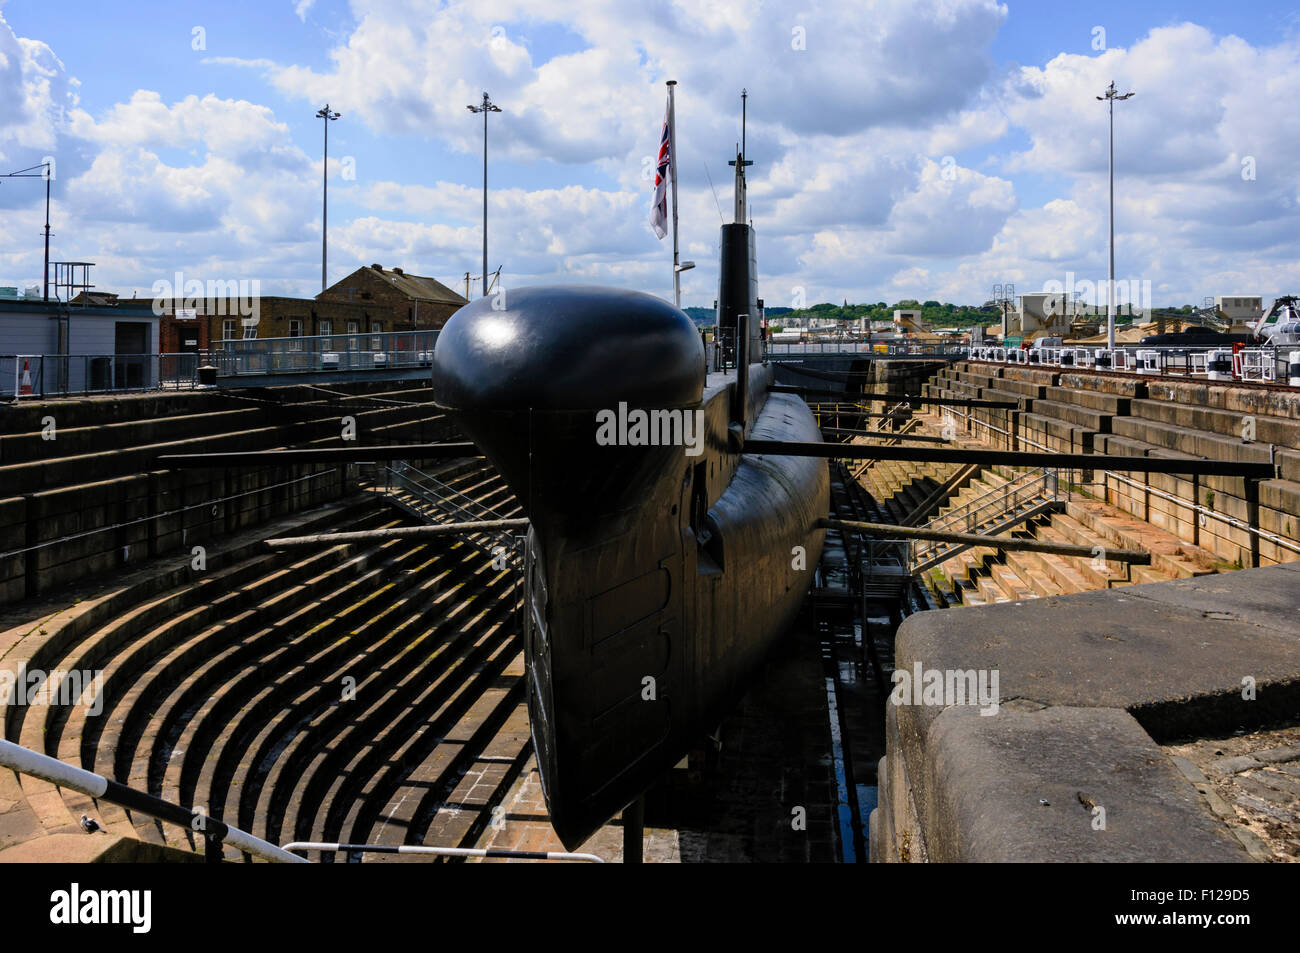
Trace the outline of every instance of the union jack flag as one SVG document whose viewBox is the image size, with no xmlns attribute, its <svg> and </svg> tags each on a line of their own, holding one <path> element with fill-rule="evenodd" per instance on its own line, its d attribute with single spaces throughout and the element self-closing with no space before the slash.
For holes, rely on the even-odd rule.
<svg viewBox="0 0 1300 953">
<path fill-rule="evenodd" d="M 658 238 L 662 240 L 667 235 L 668 209 L 668 201 L 667 186 L 671 165 L 670 107 L 666 107 L 665 119 L 663 125 L 654 181 L 655 190 L 653 204 L 650 216 L 650 223 Z"/>
</svg>

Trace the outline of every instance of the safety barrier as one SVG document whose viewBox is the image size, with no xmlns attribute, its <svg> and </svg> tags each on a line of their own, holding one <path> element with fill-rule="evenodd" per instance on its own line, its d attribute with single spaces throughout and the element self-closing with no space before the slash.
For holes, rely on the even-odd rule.
<svg viewBox="0 0 1300 953">
<path fill-rule="evenodd" d="M 1077 347 L 1007 348 L 981 344 L 970 349 L 969 360 L 1021 366 L 1067 369 L 1085 369 L 1130 374 L 1198 377 L 1216 381 L 1236 381 L 1252 383 L 1284 383 L 1300 387 L 1300 351 L 1283 352 L 1275 348 L 1218 348 L 1194 351 L 1183 348 L 1140 348 L 1118 347 L 1114 349 Z"/>
<path fill-rule="evenodd" d="M 140 391 L 193 389 L 199 386 L 199 355 L 191 353 L 177 354 L 90 354 L 72 355 L 18 354 L 0 355 L 0 398 L 23 399 Z"/>
<path fill-rule="evenodd" d="M 391 368 L 431 367 L 438 331 L 406 331 L 398 332 L 341 334 L 257 339 L 235 339 L 218 341 L 210 356 L 220 378 L 271 374 L 358 370 L 383 370 Z"/>
</svg>

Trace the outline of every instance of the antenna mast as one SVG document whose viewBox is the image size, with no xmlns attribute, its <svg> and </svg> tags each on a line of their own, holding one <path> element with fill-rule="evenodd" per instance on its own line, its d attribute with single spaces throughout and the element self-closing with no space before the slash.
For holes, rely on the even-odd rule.
<svg viewBox="0 0 1300 953">
<path fill-rule="evenodd" d="M 747 89 L 742 89 L 742 141 L 738 150 L 736 160 L 727 163 L 736 168 L 735 181 L 735 194 L 734 221 L 738 224 L 745 224 L 747 219 L 745 167 L 754 164 L 744 158 L 745 154 L 746 121 L 747 117 Z"/>
</svg>

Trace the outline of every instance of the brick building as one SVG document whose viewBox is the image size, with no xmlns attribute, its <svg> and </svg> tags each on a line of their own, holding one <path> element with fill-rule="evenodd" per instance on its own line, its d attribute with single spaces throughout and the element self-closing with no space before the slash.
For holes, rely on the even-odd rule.
<svg viewBox="0 0 1300 953">
<path fill-rule="evenodd" d="M 193 298 L 177 302 L 165 298 L 157 303 L 161 310 L 158 334 L 159 350 L 164 353 L 195 352 L 220 348 L 221 340 L 381 333 L 395 331 L 440 329 L 451 314 L 469 302 L 433 278 L 407 274 L 400 268 L 386 269 L 377 264 L 359 269 L 313 298 L 277 296 Z M 95 304 L 105 306 L 126 303 L 105 292 Z M 154 306 L 152 299 L 145 299 L 140 304 Z"/>
<path fill-rule="evenodd" d="M 260 296 L 255 299 L 223 298 L 207 298 L 183 302 L 191 307 L 174 308 L 171 301 L 164 302 L 160 326 L 160 344 L 163 352 L 196 351 L 219 347 L 223 339 L 297 337 L 337 333 L 359 333 L 387 329 L 388 315 L 366 302 L 325 301 L 281 296 Z"/>
<path fill-rule="evenodd" d="M 385 269 L 379 263 L 358 269 L 318 295 L 317 302 L 336 302 L 366 305 L 373 315 L 372 320 L 382 322 L 382 328 L 362 328 L 369 331 L 433 330 L 441 328 L 454 312 L 468 303 L 467 299 L 433 278 L 409 274 L 400 268 Z"/>
</svg>

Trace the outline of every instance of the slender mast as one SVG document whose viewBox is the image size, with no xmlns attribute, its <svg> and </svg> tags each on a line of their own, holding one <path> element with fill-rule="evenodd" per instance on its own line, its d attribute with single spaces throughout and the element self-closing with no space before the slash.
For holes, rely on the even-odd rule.
<svg viewBox="0 0 1300 953">
<path fill-rule="evenodd" d="M 747 189 L 744 169 L 753 162 L 745 159 L 746 126 L 747 114 L 747 89 L 742 89 L 742 141 L 739 147 L 736 160 L 728 163 L 736 167 L 736 172 L 734 190 L 734 221 L 738 224 L 746 224 L 747 217 Z"/>
<path fill-rule="evenodd" d="M 1113 351 L 1115 347 L 1115 287 L 1114 214 L 1114 129 L 1113 120 L 1114 84 L 1112 80 L 1111 95 L 1108 102 L 1109 122 L 1109 257 L 1107 303 L 1107 349 Z"/>
<path fill-rule="evenodd" d="M 44 240 L 43 300 L 49 302 L 49 252 L 50 230 L 50 187 L 52 176 L 52 171 L 49 161 L 43 164 L 46 183 L 45 221 Z"/>
<path fill-rule="evenodd" d="M 1107 300 L 1107 348 L 1113 350 L 1115 346 L 1115 333 L 1114 329 L 1115 313 L 1114 240 L 1114 136 L 1113 105 L 1116 100 L 1126 100 L 1135 94 L 1131 91 L 1122 95 L 1118 94 L 1113 80 L 1103 95 L 1095 98 L 1099 100 L 1105 99 L 1108 104 L 1109 138 L 1109 254 Z"/>
<path fill-rule="evenodd" d="M 669 133 L 669 151 L 672 205 L 673 265 L 674 306 L 680 308 L 681 303 L 679 256 L 678 221 L 677 166 L 676 160 L 677 142 L 675 127 L 675 88 L 677 81 L 671 80 L 666 83 L 668 88 L 669 106 L 668 111 Z"/>
<path fill-rule="evenodd" d="M 328 179 L 328 122 L 339 119 L 341 114 L 335 111 L 331 111 L 328 102 L 324 107 L 315 114 L 317 118 L 322 118 L 324 123 L 323 168 L 322 211 L 322 291 L 326 289 L 327 271 L 327 201 Z"/>
<path fill-rule="evenodd" d="M 323 169 L 322 220 L 322 265 L 321 284 L 322 292 L 326 291 L 327 283 L 327 200 L 328 178 L 328 114 L 324 122 Z M 328 113 L 328 102 L 325 109 Z"/>
<path fill-rule="evenodd" d="M 48 161 L 45 165 L 45 266 L 43 299 L 49 301 L 49 179 L 53 178 Z"/>
</svg>

